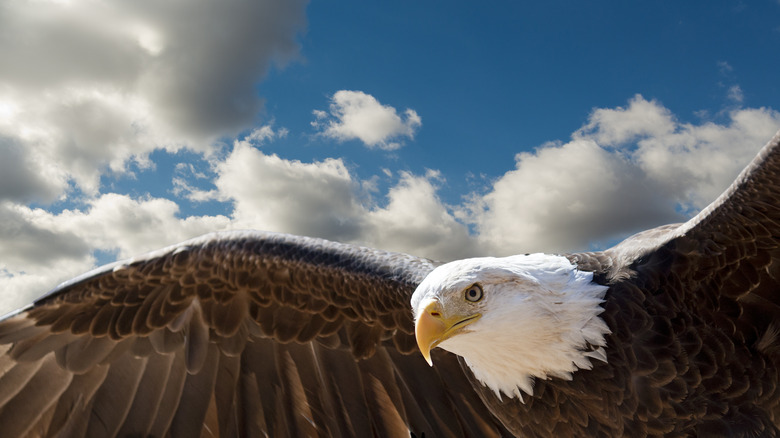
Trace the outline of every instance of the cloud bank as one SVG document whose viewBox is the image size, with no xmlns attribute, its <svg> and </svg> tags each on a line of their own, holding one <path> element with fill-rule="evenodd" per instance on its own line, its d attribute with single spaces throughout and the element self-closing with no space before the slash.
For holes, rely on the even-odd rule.
<svg viewBox="0 0 780 438">
<path fill-rule="evenodd" d="M 14 292 L 3 306 L 7 311 L 54 285 L 93 266 L 97 252 L 127 257 L 210 231 L 225 229 L 252 228 L 316 236 L 401 251 L 443 260 L 486 254 L 497 255 L 542 251 L 561 252 L 603 248 L 636 231 L 666 223 L 684 221 L 718 195 L 780 126 L 780 112 L 765 108 L 733 110 L 724 122 L 682 123 L 659 102 L 636 95 L 623 107 L 594 109 L 585 125 L 573 132 L 569 141 L 552 141 L 515 157 L 515 167 L 496 177 L 485 192 L 467 194 L 459 205 L 446 205 L 437 194 L 447 178 L 434 168 L 421 175 L 388 171 L 374 178 L 387 178 L 391 186 L 386 193 L 374 192 L 375 181 L 358 179 L 340 157 L 308 162 L 286 159 L 262 149 L 288 132 L 266 125 L 235 141 L 226 155 L 202 155 L 210 171 L 196 171 L 191 163 L 182 163 L 173 181 L 177 198 L 206 202 L 215 201 L 228 205 L 226 215 L 182 216 L 176 199 L 132 196 L 106 192 L 86 199 L 84 208 L 53 212 L 23 204 L 15 191 L 6 189 L 0 209 L 0 289 Z M 14 143 L 6 143 L 13 157 Z M 196 188 L 206 181 L 211 188 Z"/>
</svg>

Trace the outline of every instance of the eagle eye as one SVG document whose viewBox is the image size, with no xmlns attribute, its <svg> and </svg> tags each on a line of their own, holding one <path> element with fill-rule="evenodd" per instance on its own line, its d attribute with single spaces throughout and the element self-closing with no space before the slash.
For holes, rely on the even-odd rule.
<svg viewBox="0 0 780 438">
<path fill-rule="evenodd" d="M 484 293 L 482 287 L 476 283 L 471 286 L 465 290 L 464 296 L 467 301 L 472 302 L 476 302 L 480 301 L 483 297 Z"/>
</svg>

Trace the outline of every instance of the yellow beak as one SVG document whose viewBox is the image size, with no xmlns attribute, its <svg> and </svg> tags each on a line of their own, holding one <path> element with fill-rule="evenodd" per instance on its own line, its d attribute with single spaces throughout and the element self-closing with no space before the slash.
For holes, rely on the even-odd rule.
<svg viewBox="0 0 780 438">
<path fill-rule="evenodd" d="M 445 317 L 441 304 L 438 300 L 430 300 L 418 315 L 415 326 L 415 333 L 418 346 L 423 356 L 429 365 L 433 365 L 431 360 L 430 351 L 442 342 L 458 333 L 466 326 L 476 321 L 482 315 L 478 313 L 466 316 L 458 315 L 453 315 L 450 317 Z"/>
</svg>

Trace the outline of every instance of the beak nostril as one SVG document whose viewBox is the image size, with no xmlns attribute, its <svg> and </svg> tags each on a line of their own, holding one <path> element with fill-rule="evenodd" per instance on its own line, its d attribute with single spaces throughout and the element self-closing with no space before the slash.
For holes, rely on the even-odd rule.
<svg viewBox="0 0 780 438">
<path fill-rule="evenodd" d="M 434 317 L 439 317 L 442 315 L 438 312 L 434 311 L 429 313 L 431 314 L 430 315 Z"/>
</svg>

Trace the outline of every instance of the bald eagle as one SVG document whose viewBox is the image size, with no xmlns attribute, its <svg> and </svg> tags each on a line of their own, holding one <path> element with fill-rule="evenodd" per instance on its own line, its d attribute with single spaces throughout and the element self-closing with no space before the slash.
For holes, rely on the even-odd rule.
<svg viewBox="0 0 780 438">
<path fill-rule="evenodd" d="M 305 237 L 259 232 L 212 233 L 133 259 L 104 266 L 58 286 L 47 295 L 0 322 L 0 429 L 4 436 L 416 436 L 777 436 L 780 416 L 780 142 L 779 132 L 722 196 L 688 222 L 642 232 L 605 251 L 557 255 L 537 254 L 462 260 L 444 264 L 417 257 Z"/>
</svg>

